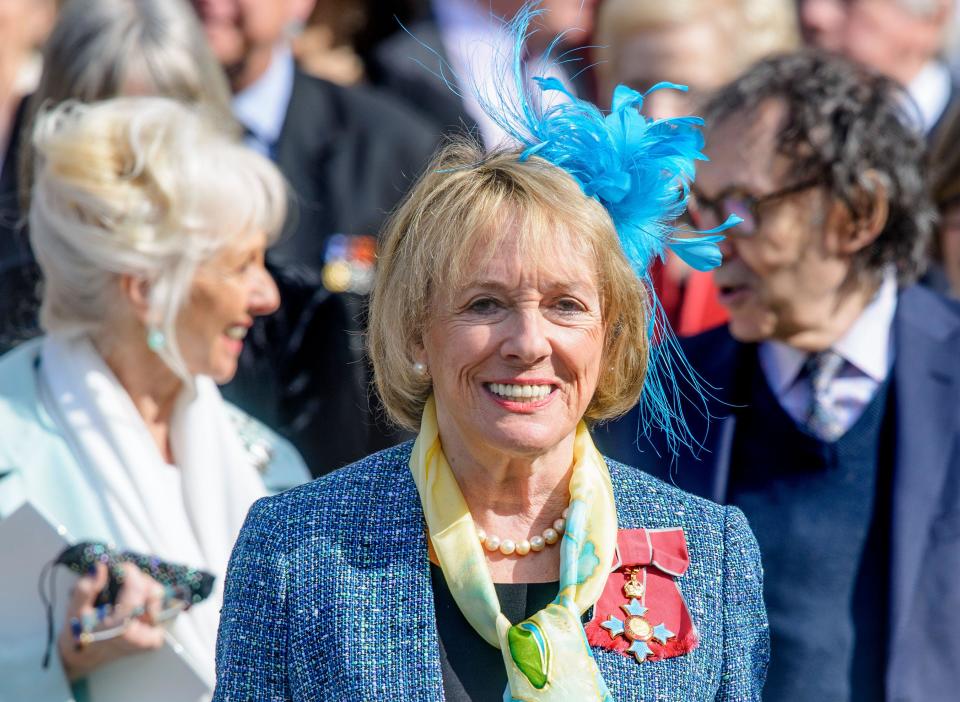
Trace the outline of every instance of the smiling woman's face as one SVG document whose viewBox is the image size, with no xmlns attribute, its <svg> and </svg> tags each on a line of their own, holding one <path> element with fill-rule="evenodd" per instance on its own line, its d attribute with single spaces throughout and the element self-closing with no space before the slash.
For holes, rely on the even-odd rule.
<svg viewBox="0 0 960 702">
<path fill-rule="evenodd" d="M 177 328 L 178 341 L 187 367 L 191 374 L 208 376 L 221 384 L 230 381 L 236 372 L 238 360 L 243 348 L 243 341 L 255 317 L 273 313 L 279 307 L 279 294 L 272 278 L 265 267 L 264 257 L 267 240 L 266 234 L 259 233 L 226 247 L 197 269 L 188 298 L 178 317 Z"/>
<path fill-rule="evenodd" d="M 592 398 L 597 385 L 604 343 L 604 325 L 600 298 L 592 257 L 558 241 L 548 262 L 522 251 L 516 244 L 501 245 L 492 257 L 476 256 L 465 269 L 472 272 L 465 284 L 434 301 L 430 322 L 417 355 L 431 373 L 442 441 L 458 441 L 476 456 L 491 450 L 510 457 L 535 457 L 548 452 L 574 433 Z"/>
</svg>

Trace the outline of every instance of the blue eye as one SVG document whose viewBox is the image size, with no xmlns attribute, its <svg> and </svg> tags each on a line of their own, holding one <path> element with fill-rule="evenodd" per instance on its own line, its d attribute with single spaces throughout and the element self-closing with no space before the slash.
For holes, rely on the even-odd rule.
<svg viewBox="0 0 960 702">
<path fill-rule="evenodd" d="M 581 303 L 574 299 L 570 298 L 562 298 L 555 303 L 555 307 L 561 312 L 566 313 L 573 313 L 585 311 L 585 307 Z"/>
<path fill-rule="evenodd" d="M 488 314 L 496 311 L 500 308 L 500 304 L 495 300 L 491 298 L 480 298 L 471 302 L 467 307 L 468 311 L 480 314 Z"/>
</svg>

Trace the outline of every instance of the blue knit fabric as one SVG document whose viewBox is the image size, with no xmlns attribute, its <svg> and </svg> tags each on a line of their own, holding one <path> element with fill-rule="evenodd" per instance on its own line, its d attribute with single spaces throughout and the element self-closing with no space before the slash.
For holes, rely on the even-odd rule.
<svg viewBox="0 0 960 702">
<path fill-rule="evenodd" d="M 400 700 L 412 702 L 439 702 L 444 699 L 423 513 L 408 466 L 411 442 L 373 455 L 302 487 L 259 501 L 252 507 L 230 561 L 217 653 L 218 680 L 214 702 L 256 701 Z M 684 527 L 692 565 L 678 584 L 700 635 L 700 646 L 688 655 L 643 665 L 614 651 L 593 649 L 603 675 L 616 701 L 759 700 L 768 662 L 769 642 L 758 547 L 741 511 L 696 498 L 632 468 L 608 460 L 621 528 Z"/>
</svg>

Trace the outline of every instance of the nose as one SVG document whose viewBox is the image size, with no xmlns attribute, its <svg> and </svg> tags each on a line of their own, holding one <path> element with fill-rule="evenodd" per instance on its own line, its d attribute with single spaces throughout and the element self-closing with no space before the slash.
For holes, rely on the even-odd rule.
<svg viewBox="0 0 960 702">
<path fill-rule="evenodd" d="M 252 279 L 248 309 L 252 316 L 262 316 L 271 314 L 279 308 L 280 302 L 280 295 L 274 280 L 265 267 L 259 266 Z"/>
<path fill-rule="evenodd" d="M 727 264 L 736 258 L 736 245 L 737 237 L 732 233 L 736 230 L 734 229 L 727 231 L 724 239 L 718 243 L 718 246 L 722 256 L 723 264 Z"/>
<path fill-rule="evenodd" d="M 546 327 L 548 323 L 543 317 L 539 309 L 518 310 L 514 315 L 507 338 L 501 346 L 501 353 L 507 360 L 526 366 L 533 366 L 549 357 L 552 350 L 551 345 L 546 333 Z"/>
</svg>

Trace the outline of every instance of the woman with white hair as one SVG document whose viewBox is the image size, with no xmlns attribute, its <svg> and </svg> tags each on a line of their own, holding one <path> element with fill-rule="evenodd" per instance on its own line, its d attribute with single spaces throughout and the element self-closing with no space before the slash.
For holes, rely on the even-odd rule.
<svg viewBox="0 0 960 702">
<path fill-rule="evenodd" d="M 36 288 L 38 273 L 21 215 L 29 206 L 34 161 L 29 132 L 37 113 L 47 106 L 69 100 L 92 102 L 125 95 L 164 95 L 215 112 L 222 128 L 240 132 L 231 115 L 229 87 L 191 7 L 183 0 L 70 0 L 64 3 L 43 51 L 43 70 L 35 92 L 27 97 L 12 131 L 4 176 L 0 183 L 0 234 L 8 238 L 0 244 L 0 335 L 0 352 L 38 333 Z"/>
<path fill-rule="evenodd" d="M 264 267 L 264 250 L 283 224 L 287 194 L 283 179 L 272 163 L 227 137 L 207 115 L 169 99 L 137 97 L 91 104 L 65 103 L 38 117 L 33 140 L 37 161 L 29 218 L 30 241 L 45 279 L 40 320 L 46 336 L 19 346 L 0 360 L 0 464 L 8 473 L 0 485 L 0 519 L 27 500 L 78 540 L 99 542 L 210 572 L 217 578 L 212 596 L 179 615 L 166 631 L 154 618 L 164 594 L 158 582 L 126 565 L 116 610 L 102 626 L 126 625 L 123 635 L 94 643 L 77 635 L 76 625 L 63 627 L 56 644 L 59 665 L 42 675 L 30 641 L 0 654 L 4 684 L 34 700 L 62 699 L 66 682 L 77 684 L 112 660 L 161 646 L 166 634 L 212 690 L 214 673 L 213 652 L 219 618 L 221 582 L 233 541 L 252 502 L 273 487 L 287 487 L 306 479 L 306 470 L 295 451 L 268 430 L 223 401 L 216 386 L 234 376 L 246 333 L 255 317 L 273 312 L 279 304 L 277 289 Z M 94 603 L 108 581 L 107 569 L 100 565 L 78 581 L 67 609 L 65 622 L 87 622 L 95 613 Z"/>
</svg>

